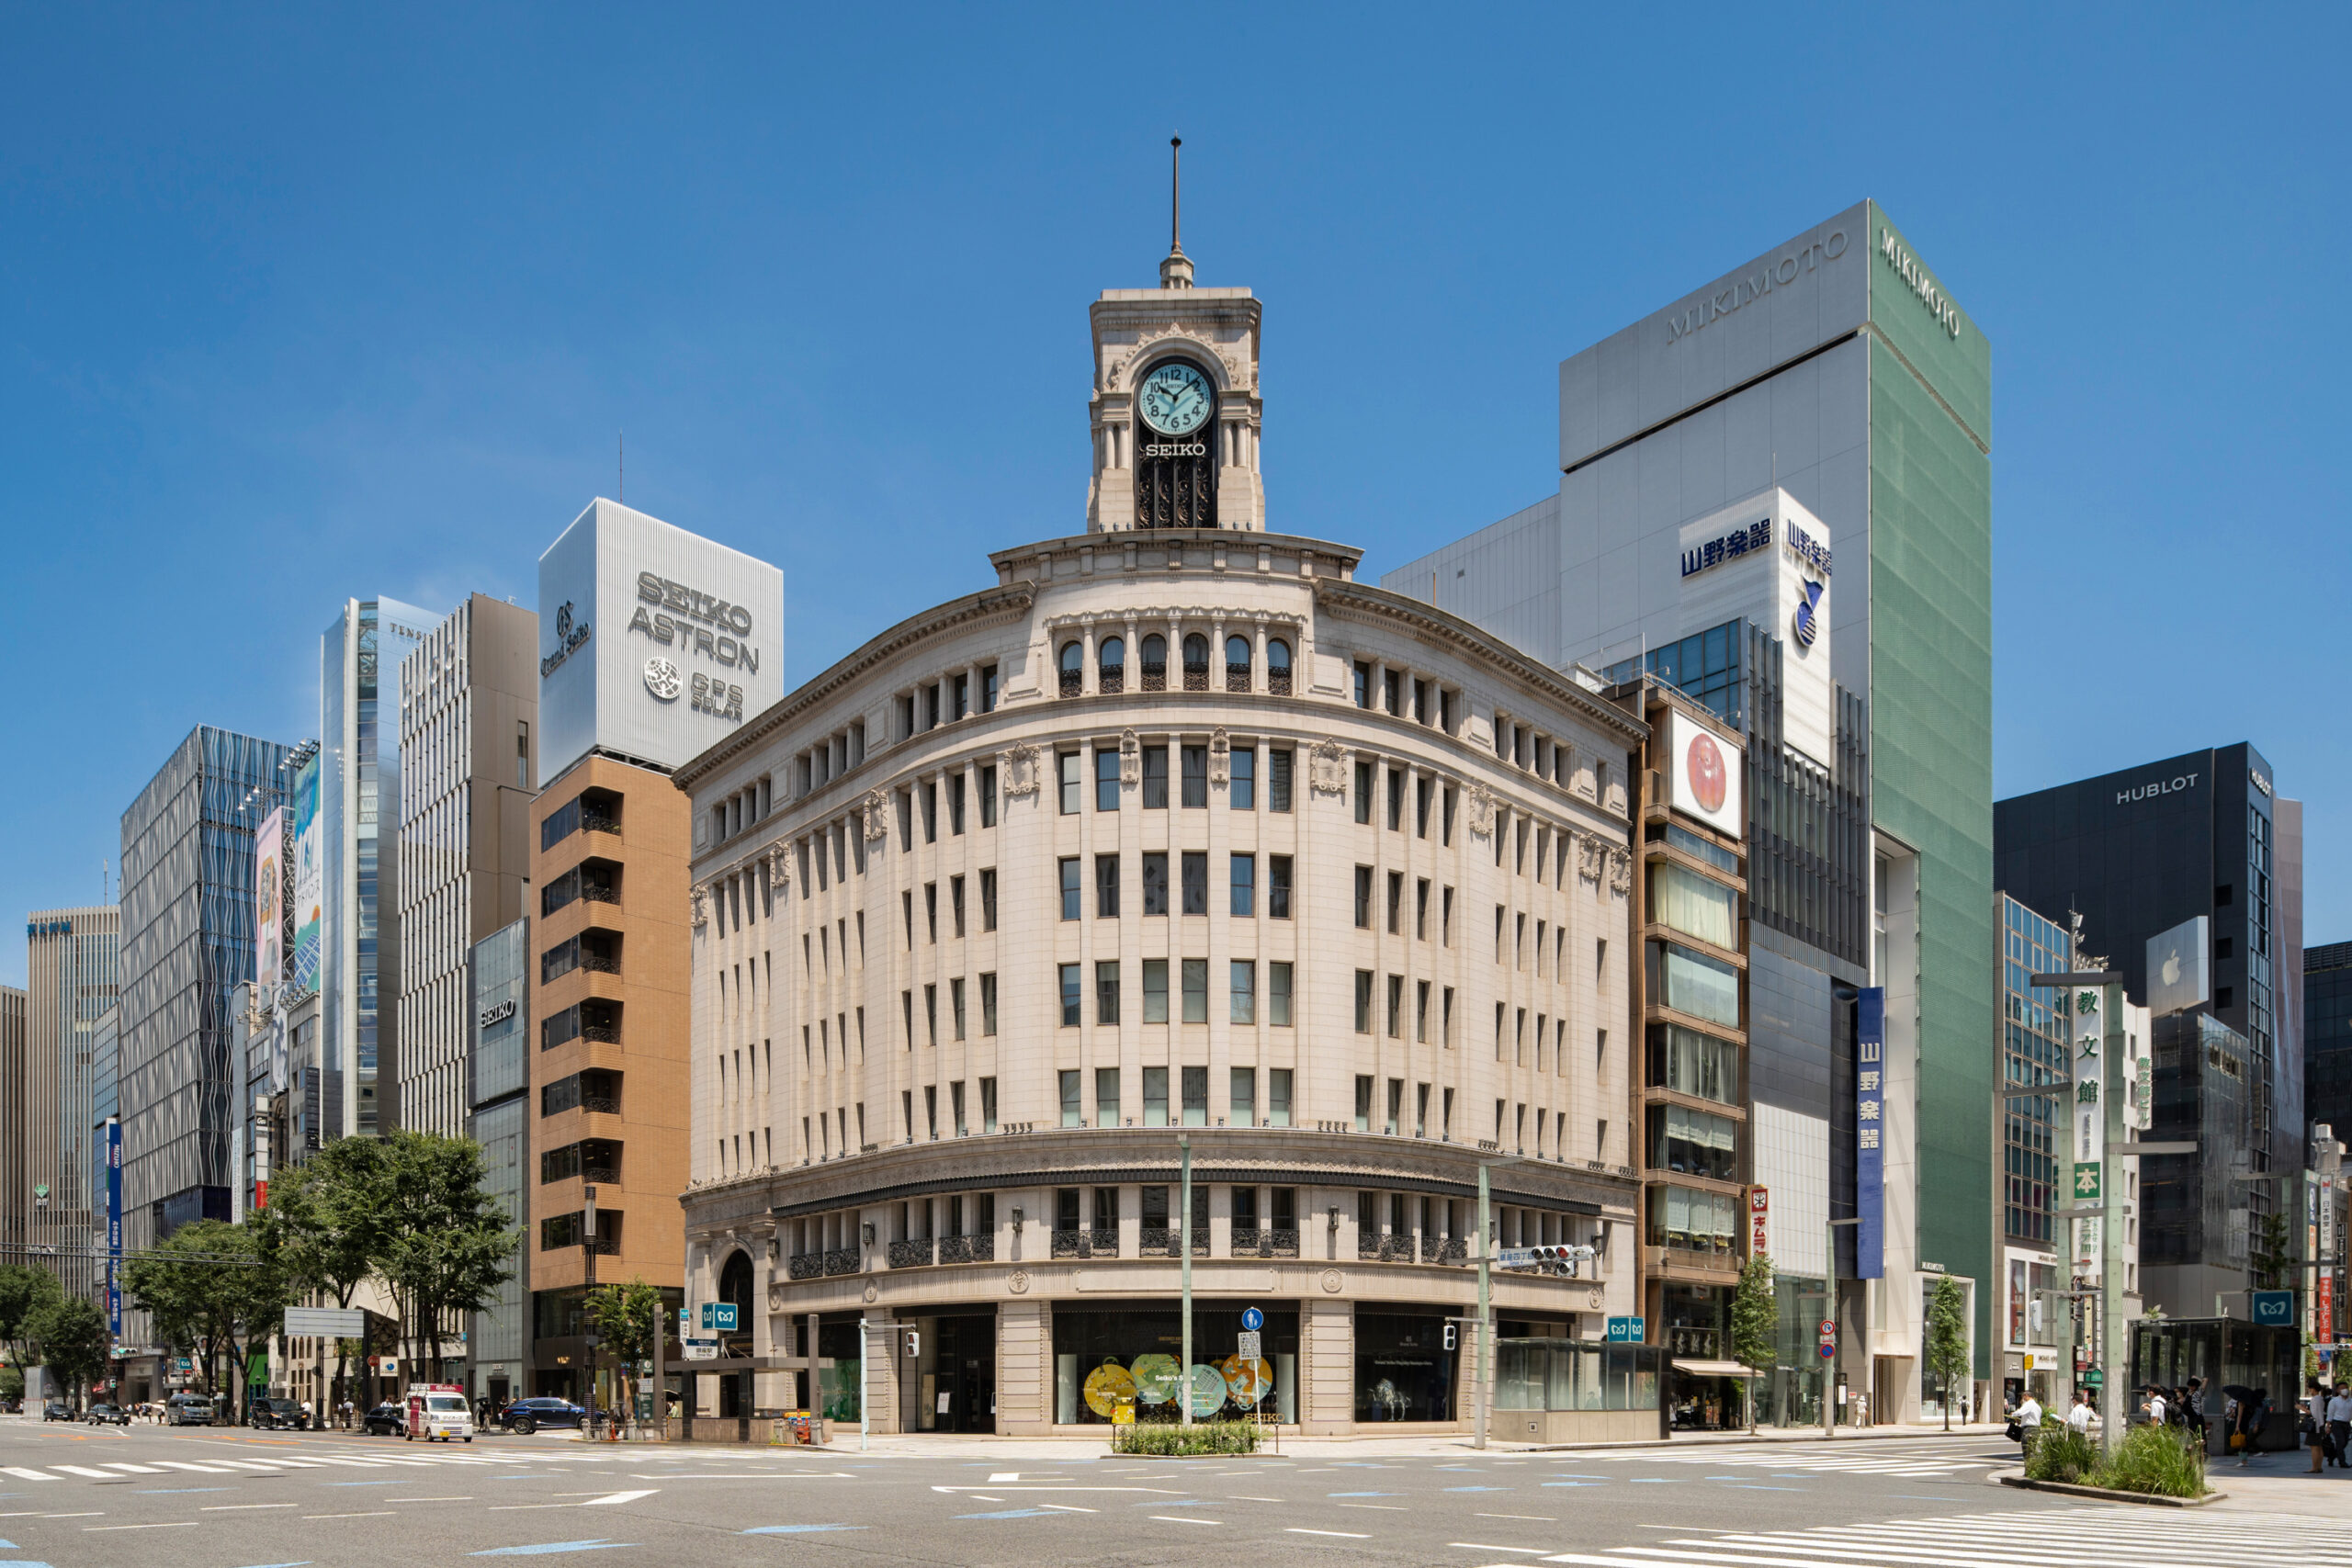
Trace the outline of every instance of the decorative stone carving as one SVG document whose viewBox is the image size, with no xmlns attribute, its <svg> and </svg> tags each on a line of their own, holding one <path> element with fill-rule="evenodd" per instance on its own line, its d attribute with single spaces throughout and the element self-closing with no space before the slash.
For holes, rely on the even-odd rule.
<svg viewBox="0 0 2352 1568">
<path fill-rule="evenodd" d="M 1140 785 L 1140 742 L 1136 733 L 1132 728 L 1122 731 L 1120 739 L 1120 781 L 1123 787 L 1132 788 Z"/>
<path fill-rule="evenodd" d="M 888 839 L 891 804 L 889 796 L 879 787 L 869 792 L 865 803 L 865 837 L 869 843 Z"/>
<path fill-rule="evenodd" d="M 1628 851 L 1621 847 L 1611 847 L 1608 852 L 1609 889 L 1613 896 L 1623 897 L 1631 891 L 1631 857 Z"/>
<path fill-rule="evenodd" d="M 772 895 L 780 897 L 788 889 L 790 879 L 791 852 L 787 845 L 777 843 L 770 846 L 760 858 L 764 872 L 767 889 Z"/>
<path fill-rule="evenodd" d="M 1348 785 L 1348 750 L 1335 739 L 1327 738 L 1315 745 L 1309 755 L 1311 789 L 1316 793 L 1345 796 Z"/>
<path fill-rule="evenodd" d="M 1040 752 L 1035 746 L 1023 743 L 1012 747 L 1000 754 L 1000 773 L 1007 797 L 1024 797 L 1035 795 L 1040 787 L 1039 769 Z"/>
<path fill-rule="evenodd" d="M 1319 1277 L 1320 1287 L 1328 1293 L 1336 1293 L 1341 1290 L 1344 1282 L 1341 1272 L 1335 1269 L 1326 1269 Z"/>
<path fill-rule="evenodd" d="M 1015 1269 L 1007 1275 L 1007 1288 L 1012 1294 L 1025 1294 L 1030 1287 L 1030 1277 L 1025 1269 Z"/>
<path fill-rule="evenodd" d="M 698 930 L 707 926 L 708 911 L 708 888 L 703 885 L 694 885 L 690 890 L 690 923 L 693 928 Z"/>
<path fill-rule="evenodd" d="M 1227 728 L 1220 726 L 1214 731 L 1209 749 L 1209 781 L 1213 785 L 1223 787 L 1229 784 L 1230 744 Z"/>
<path fill-rule="evenodd" d="M 1127 375 L 1165 345 L 1175 344 L 1215 357 L 1225 368 L 1230 389 L 1243 394 L 1250 390 L 1242 364 L 1214 342 L 1173 321 L 1165 328 L 1140 336 L 1135 344 L 1114 357 L 1113 348 L 1105 344 L 1104 389 L 1117 390 Z"/>
<path fill-rule="evenodd" d="M 1578 764 L 1570 773 L 1571 793 L 1586 800 L 1596 800 L 1593 768 L 1588 764 Z"/>
<path fill-rule="evenodd" d="M 1607 846 L 1604 841 L 1587 832 L 1580 832 L 1577 834 L 1577 871 L 1580 880 L 1599 886 L 1602 876 L 1607 856 Z"/>
<path fill-rule="evenodd" d="M 1470 832 L 1475 836 L 1490 837 L 1495 830 L 1497 818 L 1496 802 L 1491 793 L 1482 784 L 1473 784 L 1468 790 L 1467 820 Z"/>
</svg>

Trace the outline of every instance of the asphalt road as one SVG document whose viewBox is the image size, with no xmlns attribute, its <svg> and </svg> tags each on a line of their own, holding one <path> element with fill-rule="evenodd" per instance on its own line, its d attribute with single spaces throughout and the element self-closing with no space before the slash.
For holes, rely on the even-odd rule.
<svg viewBox="0 0 2352 1568">
<path fill-rule="evenodd" d="M 1052 1460 L 989 1458 L 986 1447 L 923 1456 L 584 1444 L 552 1434 L 434 1446 L 347 1434 L 275 1434 L 205 1428 L 86 1428 L 14 1421 L 0 1425 L 0 1563 L 237 1568 L 437 1563 L 507 1556 L 583 1556 L 612 1564 L 1486 1564 L 1557 1562 L 1608 1568 L 2047 1568 L 2106 1562 L 2234 1567 L 2274 1551 L 2302 1568 L 2352 1568 L 2352 1531 L 2278 1517 L 2119 1508 L 2021 1493 L 1987 1483 L 2015 1450 L 1984 1438 L 1522 1454 L 1349 1457 L 1341 1446 L 1223 1461 L 1123 1460 L 1080 1449 Z"/>
</svg>

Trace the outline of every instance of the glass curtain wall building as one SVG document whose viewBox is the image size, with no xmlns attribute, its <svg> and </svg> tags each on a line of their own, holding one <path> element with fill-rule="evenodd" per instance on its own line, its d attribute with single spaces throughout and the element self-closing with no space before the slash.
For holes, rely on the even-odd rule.
<svg viewBox="0 0 2352 1568">
<path fill-rule="evenodd" d="M 2003 1088 L 2056 1083 L 2070 1086 L 2061 1097 L 2009 1099 L 1993 1109 L 2000 1180 L 1993 1195 L 2003 1247 L 2001 1277 L 2007 1310 L 2002 1321 L 2003 1382 L 2010 1401 L 2026 1386 L 2046 1404 L 2064 1398 L 2067 1383 L 2052 1383 L 2052 1374 L 2027 1371 L 2022 1359 L 2029 1351 L 2067 1344 L 2056 1303 L 2036 1293 L 2062 1288 L 2069 1279 L 2065 1228 L 2055 1224 L 2052 1212 L 2061 1197 L 2061 1174 L 2069 1170 L 2074 1154 L 2070 1121 L 2073 1100 L 2067 992 L 2032 987 L 2032 975 L 2065 972 L 2073 967 L 2072 932 L 2004 893 L 1996 895 L 2002 951 L 1996 972 L 1998 1018 L 1995 1047 Z"/>
<path fill-rule="evenodd" d="M 2307 1115 L 2312 1123 L 2329 1125 L 2337 1138 L 2352 1137 L 2352 942 L 2335 942 L 2308 948 L 2303 958 L 2303 1006 Z"/>
<path fill-rule="evenodd" d="M 121 818 L 121 965 L 119 1090 L 124 1125 L 126 1247 L 150 1246 L 191 1219 L 231 1217 L 232 1141 L 242 1075 L 234 1055 L 244 1031 L 233 1012 L 232 993 L 254 975 L 254 833 L 286 797 L 288 746 L 209 727 L 198 727 L 180 745 Z"/>
<path fill-rule="evenodd" d="M 396 844 L 401 796 L 399 734 L 401 663 L 444 617 L 390 599 L 350 600 L 322 636 L 320 814 L 323 834 L 323 948 L 320 987 L 322 1008 L 320 1068 L 338 1087 L 340 1104 L 322 1108 L 326 1140 L 349 1134 L 374 1135 L 397 1124 L 379 1072 L 396 1059 L 399 937 Z"/>
<path fill-rule="evenodd" d="M 468 966 L 468 1021 L 467 1094 L 470 1109 L 464 1129 L 483 1149 L 487 1190 L 506 1208 L 509 1224 L 528 1235 L 531 1176 L 529 1071 L 529 920 L 522 918 L 472 945 Z M 494 1305 L 472 1315 L 468 1344 L 473 1392 L 501 1404 L 526 1393 L 531 1355 L 527 1258 L 520 1246 L 508 1262 L 513 1276 L 499 1289 Z"/>
<path fill-rule="evenodd" d="M 94 1036 L 99 1018 L 117 1002 L 121 927 L 119 907 L 107 906 L 36 911 L 27 919 L 28 996 L 22 1118 L 15 1131 L 25 1149 L 26 1178 L 9 1201 L 27 1205 L 28 1242 L 41 1250 L 70 1295 L 94 1300 L 100 1280 L 90 1258 L 96 1236 L 89 1169 Z"/>
</svg>

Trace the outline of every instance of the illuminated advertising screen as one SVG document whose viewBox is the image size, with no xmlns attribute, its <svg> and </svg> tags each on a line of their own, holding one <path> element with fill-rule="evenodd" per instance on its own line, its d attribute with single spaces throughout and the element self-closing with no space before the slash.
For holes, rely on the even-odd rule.
<svg viewBox="0 0 2352 1568">
<path fill-rule="evenodd" d="M 1670 807 L 1736 840 L 1745 837 L 1744 752 L 1740 746 L 1721 738 L 1681 712 L 1669 712 L 1665 726 L 1668 753 L 1668 800 Z"/>
<path fill-rule="evenodd" d="M 295 935 L 290 981 L 297 995 L 317 989 L 322 957 L 324 845 L 319 809 L 320 787 L 318 756 L 313 756 L 303 767 L 296 782 L 294 801 L 293 881 Z"/>
<path fill-rule="evenodd" d="M 284 807 L 273 810 L 256 833 L 254 890 L 254 981 L 257 991 L 266 997 L 273 992 L 282 978 L 282 963 L 284 877 L 283 874 Z"/>
</svg>

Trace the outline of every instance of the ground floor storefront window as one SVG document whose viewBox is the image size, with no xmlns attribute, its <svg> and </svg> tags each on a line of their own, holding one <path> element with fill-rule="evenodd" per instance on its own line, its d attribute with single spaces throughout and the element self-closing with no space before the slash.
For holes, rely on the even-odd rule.
<svg viewBox="0 0 2352 1568">
<path fill-rule="evenodd" d="M 1180 1421 L 1185 1396 L 1196 1420 L 1251 1417 L 1294 1424 L 1297 1419 L 1298 1313 L 1295 1303 L 1257 1303 L 1219 1299 L 1195 1302 L 1193 1311 L 1193 1366 L 1182 1366 L 1183 1320 L 1181 1303 L 1159 1301 L 1127 1303 L 1113 1309 L 1057 1309 L 1054 1314 L 1057 1425 L 1109 1424 L 1122 1401 L 1131 1401 L 1137 1422 Z M 1245 1359 L 1237 1354 L 1245 1312 L 1254 1305 L 1262 1314 L 1260 1357 Z"/>
<path fill-rule="evenodd" d="M 1758 1425 L 1786 1427 L 1814 1427 L 1820 1423 L 1826 1364 L 1817 1356 L 1817 1324 L 1827 1313 L 1826 1281 L 1818 1277 L 1777 1275 L 1774 1283 L 1777 1315 L 1776 1364 L 1767 1378 L 1757 1380 Z"/>
<path fill-rule="evenodd" d="M 817 1353 L 820 1359 L 816 1413 L 838 1423 L 856 1423 L 862 1419 L 861 1373 L 864 1331 L 857 1316 L 831 1315 L 819 1319 Z"/>
<path fill-rule="evenodd" d="M 1448 1315 L 1432 1310 L 1382 1306 L 1357 1309 L 1354 1321 L 1354 1416 L 1359 1424 L 1394 1422 L 1450 1422 L 1456 1419 L 1455 1383 L 1456 1349 L 1448 1346 Z"/>
</svg>

